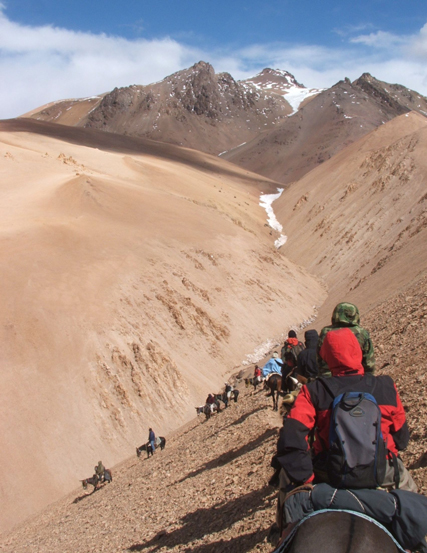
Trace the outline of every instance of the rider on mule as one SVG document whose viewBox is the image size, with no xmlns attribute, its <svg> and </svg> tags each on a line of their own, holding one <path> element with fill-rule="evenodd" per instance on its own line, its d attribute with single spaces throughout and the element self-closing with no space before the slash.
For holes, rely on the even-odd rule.
<svg viewBox="0 0 427 553">
<path fill-rule="evenodd" d="M 99 460 L 98 465 L 97 464 L 94 468 L 95 473 L 97 476 L 100 482 L 103 482 L 104 480 L 105 467 L 103 465 L 102 461 L 100 461 Z"/>
<path fill-rule="evenodd" d="M 304 344 L 298 340 L 296 332 L 293 330 L 288 331 L 288 336 L 281 350 L 281 357 L 283 364 L 281 371 L 282 376 L 281 387 L 282 392 L 288 392 L 287 377 L 291 375 L 297 366 L 297 360 L 298 356 L 304 349 Z"/>
<path fill-rule="evenodd" d="M 155 451 L 156 446 L 155 443 L 156 439 L 155 434 L 151 427 L 149 429 L 148 441 L 151 446 L 152 453 L 156 452 Z"/>
<path fill-rule="evenodd" d="M 272 356 L 262 368 L 262 378 L 268 378 L 272 374 L 277 374 L 281 375 L 282 368 L 283 362 L 280 358 L 278 352 L 273 352 Z"/>
</svg>

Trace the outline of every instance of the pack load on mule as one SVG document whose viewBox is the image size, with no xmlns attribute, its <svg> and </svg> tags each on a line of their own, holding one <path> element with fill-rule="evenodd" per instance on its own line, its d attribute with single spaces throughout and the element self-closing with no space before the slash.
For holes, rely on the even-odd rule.
<svg viewBox="0 0 427 553">
<path fill-rule="evenodd" d="M 394 515 L 391 510 L 389 516 L 382 514 L 382 523 L 378 522 L 375 518 L 364 513 L 355 511 L 348 508 L 340 509 L 329 508 L 312 511 L 305 513 L 300 512 L 298 520 L 289 525 L 274 553 L 349 553 L 409 553 L 416 550 L 426 553 L 422 542 L 424 538 L 421 532 L 426 531 L 426 519 L 419 516 L 414 511 L 415 517 L 414 521 L 405 516 L 405 508 L 396 510 Z"/>
<path fill-rule="evenodd" d="M 376 377 L 371 373 L 365 374 L 361 345 L 353 331 L 344 326 L 325 333 L 319 354 L 328 366 L 331 377 L 321 377 L 303 386 L 280 432 L 276 454 L 271 462 L 275 473 L 270 483 L 279 487 L 277 511 L 277 523 L 282 533 L 288 523 L 294 523 L 313 511 L 325 508 L 351 510 L 367 513 L 372 512 L 377 520 L 385 521 L 404 546 L 409 542 L 402 541 L 406 531 L 417 537 L 417 547 L 427 552 L 426 546 L 419 537 L 427 528 L 426 524 L 419 520 L 427 521 L 427 498 L 417 494 L 417 487 L 398 454 L 409 443 L 409 432 L 403 406 L 393 380 L 385 375 Z M 389 495 L 384 490 L 384 501 L 377 487 L 394 493 Z"/>
<path fill-rule="evenodd" d="M 427 533 L 427 497 L 409 491 L 398 489 L 388 491 L 379 489 L 338 489 L 325 483 L 298 487 L 286 497 L 283 508 L 286 528 L 282 536 L 281 544 L 274 553 L 282 553 L 292 550 L 292 541 L 300 523 L 317 514 L 326 514 L 335 516 L 335 525 L 325 544 L 319 542 L 325 534 L 325 519 L 319 520 L 321 527 L 317 529 L 317 536 L 311 536 L 316 541 L 318 549 L 296 549 L 302 553 L 322 551 L 360 551 L 360 553 L 384 551 L 383 547 L 390 541 L 386 539 L 387 534 L 395 543 L 395 548 L 389 551 L 412 551 L 427 552 L 425 537 Z M 356 529 L 357 521 L 352 524 L 353 528 L 351 532 L 340 533 L 341 523 L 346 524 L 342 516 L 344 512 L 352 516 L 361 517 L 370 522 L 358 533 Z M 365 535 L 369 535 L 374 547 L 373 549 L 358 549 L 362 545 L 366 548 L 370 543 L 362 541 Z M 341 540 L 341 548 L 338 540 L 336 550 L 331 540 L 332 536 Z M 373 531 L 375 526 L 381 528 L 383 534 Z M 303 532 L 312 531 L 303 524 Z M 356 541 L 351 544 L 352 538 Z"/>
</svg>

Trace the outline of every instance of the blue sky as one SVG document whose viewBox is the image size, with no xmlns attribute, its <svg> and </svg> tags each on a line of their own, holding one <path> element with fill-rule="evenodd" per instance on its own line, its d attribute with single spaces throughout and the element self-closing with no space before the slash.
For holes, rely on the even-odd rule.
<svg viewBox="0 0 427 553">
<path fill-rule="evenodd" d="M 212 63 L 217 72 L 229 71 L 235 79 L 248 78 L 267 66 L 287 70 L 308 87 L 328 87 L 346 76 L 353 80 L 366 71 L 387 82 L 398 82 L 427 96 L 427 2 L 423 0 L 395 0 L 323 1 L 317 0 L 291 1 L 217 0 L 213 3 L 206 0 L 129 0 L 125 3 L 96 0 L 72 0 L 60 3 L 49 0 L 0 0 L 0 118 L 14 117 L 43 104 L 58 99 L 89 96 L 131 84 L 148 84 L 202 60 Z"/>
</svg>

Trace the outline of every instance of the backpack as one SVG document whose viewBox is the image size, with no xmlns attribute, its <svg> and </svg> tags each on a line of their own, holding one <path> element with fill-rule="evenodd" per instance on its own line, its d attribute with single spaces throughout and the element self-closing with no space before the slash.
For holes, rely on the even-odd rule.
<svg viewBox="0 0 427 553">
<path fill-rule="evenodd" d="M 335 397 L 332 407 L 329 436 L 329 450 L 327 460 L 327 470 L 330 483 L 337 488 L 376 488 L 383 482 L 386 468 L 386 446 L 381 433 L 381 410 L 372 394 L 365 392 L 346 392 Z"/>
<path fill-rule="evenodd" d="M 299 353 L 305 349 L 304 345 L 298 340 L 298 344 L 294 345 L 285 342 L 283 349 L 282 347 L 281 355 L 283 362 L 289 366 L 296 367 L 297 365 L 297 360 Z"/>
</svg>

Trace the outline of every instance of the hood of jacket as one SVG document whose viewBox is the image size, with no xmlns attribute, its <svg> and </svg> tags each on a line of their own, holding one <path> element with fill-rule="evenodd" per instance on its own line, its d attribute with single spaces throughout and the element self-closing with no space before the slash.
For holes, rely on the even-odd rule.
<svg viewBox="0 0 427 553">
<path fill-rule="evenodd" d="M 344 327 L 329 331 L 326 335 L 319 353 L 321 357 L 327 364 L 333 376 L 364 375 L 364 369 L 362 365 L 362 351 L 358 340 L 350 329 Z"/>
<path fill-rule="evenodd" d="M 319 338 L 318 333 L 315 329 L 311 329 L 313 330 L 307 330 L 304 335 L 306 348 L 309 349 L 315 349 L 317 348 L 318 338 Z"/>
<path fill-rule="evenodd" d="M 333 325 L 344 326 L 352 326 L 360 324 L 360 316 L 358 308 L 354 304 L 343 302 L 338 304 L 335 308 L 333 312 L 331 321 Z"/>
</svg>

